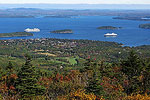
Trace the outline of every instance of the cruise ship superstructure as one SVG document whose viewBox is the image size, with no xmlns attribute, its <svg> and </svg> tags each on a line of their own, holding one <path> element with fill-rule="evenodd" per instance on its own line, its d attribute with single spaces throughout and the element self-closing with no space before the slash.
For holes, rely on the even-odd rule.
<svg viewBox="0 0 150 100">
<path fill-rule="evenodd" d="M 36 28 L 31 29 L 29 28 L 28 28 L 23 31 L 28 32 L 40 32 L 40 29 Z"/>
<path fill-rule="evenodd" d="M 108 36 L 117 36 L 117 34 L 115 33 L 107 33 L 103 35 L 107 37 Z"/>
</svg>

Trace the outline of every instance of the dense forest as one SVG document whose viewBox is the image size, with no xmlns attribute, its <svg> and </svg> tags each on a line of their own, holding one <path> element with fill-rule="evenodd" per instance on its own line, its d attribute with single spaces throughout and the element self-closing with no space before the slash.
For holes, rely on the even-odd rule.
<svg viewBox="0 0 150 100">
<path fill-rule="evenodd" d="M 0 40 L 0 100 L 150 100 L 150 51 L 149 53 L 150 47 L 145 45 L 137 47 L 127 47 L 122 44 L 117 43 L 113 42 L 108 42 L 85 40 L 78 40 L 56 39 L 30 39 L 26 40 L 22 39 L 17 40 Z"/>
</svg>

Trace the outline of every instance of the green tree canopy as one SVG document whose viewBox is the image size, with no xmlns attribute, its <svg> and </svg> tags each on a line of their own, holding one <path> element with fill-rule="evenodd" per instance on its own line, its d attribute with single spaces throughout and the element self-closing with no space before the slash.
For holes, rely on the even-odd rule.
<svg viewBox="0 0 150 100">
<path fill-rule="evenodd" d="M 38 76 L 34 66 L 32 66 L 31 61 L 31 57 L 27 55 L 26 56 L 26 62 L 22 67 L 18 74 L 17 86 L 16 86 L 18 91 L 19 91 L 22 97 L 28 97 L 32 96 L 41 95 L 44 93 L 45 90 L 46 89 L 37 83 L 38 81 Z"/>
</svg>

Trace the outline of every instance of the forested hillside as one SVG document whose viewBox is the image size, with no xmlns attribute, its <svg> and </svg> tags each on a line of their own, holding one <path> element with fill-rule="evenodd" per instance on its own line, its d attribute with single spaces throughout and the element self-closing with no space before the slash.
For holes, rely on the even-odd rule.
<svg viewBox="0 0 150 100">
<path fill-rule="evenodd" d="M 77 40 L 55 39 L 34 39 L 24 40 L 18 39 L 20 40 L 0 40 L 0 100 L 150 100 L 150 95 L 149 97 L 150 89 L 150 51 L 149 53 L 150 46 L 129 47 L 125 47 L 121 44 L 116 43 L 112 42 L 92 41 L 88 40 Z"/>
</svg>

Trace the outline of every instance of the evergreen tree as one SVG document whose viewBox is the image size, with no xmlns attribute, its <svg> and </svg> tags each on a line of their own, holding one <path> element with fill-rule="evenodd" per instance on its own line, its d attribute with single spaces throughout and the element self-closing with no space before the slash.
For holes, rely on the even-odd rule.
<svg viewBox="0 0 150 100">
<path fill-rule="evenodd" d="M 87 70 L 92 70 L 93 74 L 94 75 L 90 78 L 89 78 L 88 82 L 88 86 L 86 87 L 86 91 L 89 93 L 93 93 L 98 96 L 101 96 L 99 95 L 104 94 L 103 87 L 100 85 L 101 77 L 100 73 L 98 69 L 98 65 L 97 62 L 96 62 L 89 60 L 88 61 L 85 65 L 86 65 Z"/>
<path fill-rule="evenodd" d="M 17 86 L 16 87 L 18 91 L 24 99 L 24 97 L 29 97 L 38 95 L 42 95 L 44 92 L 45 90 L 46 89 L 37 83 L 38 82 L 37 78 L 38 80 L 38 76 L 37 74 L 34 66 L 32 66 L 31 61 L 31 56 L 30 58 L 27 54 L 26 57 L 26 61 L 25 66 L 24 64 L 18 74 Z"/>
<path fill-rule="evenodd" d="M 150 59 L 146 59 L 144 62 L 144 68 L 142 72 L 140 79 L 139 77 L 140 81 L 142 81 L 142 83 L 141 88 L 143 89 L 141 89 L 143 93 L 147 93 L 150 94 Z M 148 93 L 148 91 L 149 91 L 149 92 Z"/>
<path fill-rule="evenodd" d="M 127 75 L 128 75 L 128 77 L 129 79 L 134 77 L 135 76 L 139 76 L 141 73 L 142 67 L 143 69 L 142 61 L 136 54 L 134 51 L 131 51 L 129 56 L 127 60 L 122 61 L 122 65 L 121 63 L 122 67 L 122 71 Z"/>
<path fill-rule="evenodd" d="M 94 73 L 92 78 L 90 79 L 89 80 L 87 88 L 86 86 L 86 91 L 89 93 L 93 93 L 98 96 L 101 96 L 99 95 L 104 94 L 103 88 L 100 84 L 100 79 L 98 79 L 98 78 L 95 73 Z"/>
<path fill-rule="evenodd" d="M 131 94 L 131 93 L 139 91 L 140 87 L 142 83 L 140 82 L 138 78 L 139 78 L 144 67 L 143 65 L 143 61 L 138 57 L 134 51 L 131 51 L 129 56 L 127 60 L 122 61 L 121 66 L 122 64 L 122 72 L 126 75 L 127 75 L 129 82 L 129 86 L 124 88 L 127 94 Z"/>
</svg>

